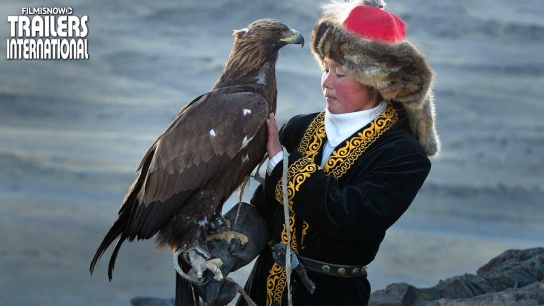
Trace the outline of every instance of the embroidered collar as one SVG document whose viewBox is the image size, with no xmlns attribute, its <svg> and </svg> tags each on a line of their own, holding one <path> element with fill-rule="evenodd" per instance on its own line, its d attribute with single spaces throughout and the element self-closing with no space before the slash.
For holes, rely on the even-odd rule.
<svg viewBox="0 0 544 306">
<path fill-rule="evenodd" d="M 337 178 L 343 175 L 360 155 L 386 131 L 397 122 L 398 117 L 394 108 L 389 102 L 387 108 L 366 127 L 350 137 L 336 148 L 327 160 L 324 169 L 327 174 L 331 174 Z M 307 129 L 299 145 L 298 151 L 303 154 L 313 162 L 326 138 L 326 134 L 324 124 L 325 110 L 314 119 Z"/>
</svg>

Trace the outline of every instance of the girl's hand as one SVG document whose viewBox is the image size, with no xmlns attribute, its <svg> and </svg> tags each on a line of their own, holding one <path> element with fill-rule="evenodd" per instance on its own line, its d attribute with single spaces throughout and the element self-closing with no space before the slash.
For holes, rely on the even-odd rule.
<svg viewBox="0 0 544 306">
<path fill-rule="evenodd" d="M 275 117 L 273 113 L 271 113 L 266 121 L 268 133 L 267 144 L 267 151 L 269 158 L 271 158 L 277 154 L 278 152 L 282 151 L 282 147 L 280 142 L 279 139 L 279 133 L 277 123 Z"/>
</svg>

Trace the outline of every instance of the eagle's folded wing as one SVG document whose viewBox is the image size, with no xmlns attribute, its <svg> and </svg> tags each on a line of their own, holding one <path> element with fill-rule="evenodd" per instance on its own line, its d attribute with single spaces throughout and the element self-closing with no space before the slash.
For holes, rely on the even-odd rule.
<svg viewBox="0 0 544 306">
<path fill-rule="evenodd" d="M 240 151 L 256 134 L 263 125 L 268 117 L 269 107 L 264 98 L 259 94 L 248 92 L 240 92 L 228 93 L 228 90 L 216 90 L 204 95 L 179 115 L 159 138 L 152 148 L 154 152 L 152 156 L 148 154 L 143 158 L 151 158 L 143 186 L 138 197 L 141 204 L 148 204 L 157 201 L 164 202 L 175 193 L 198 188 L 212 180 L 217 173 L 228 170 L 230 160 L 234 159 Z"/>
</svg>

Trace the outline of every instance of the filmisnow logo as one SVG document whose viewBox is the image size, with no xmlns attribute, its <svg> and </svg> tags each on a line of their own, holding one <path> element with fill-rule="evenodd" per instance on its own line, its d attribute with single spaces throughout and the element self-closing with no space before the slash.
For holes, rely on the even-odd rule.
<svg viewBox="0 0 544 306">
<path fill-rule="evenodd" d="M 80 17 L 73 15 L 73 8 L 69 7 L 22 7 L 21 16 L 8 16 L 7 20 L 10 25 L 10 37 L 7 41 L 7 59 L 12 60 L 30 60 L 53 59 L 76 60 L 84 60 L 89 59 L 87 38 L 88 32 L 88 16 L 84 16 Z"/>
</svg>

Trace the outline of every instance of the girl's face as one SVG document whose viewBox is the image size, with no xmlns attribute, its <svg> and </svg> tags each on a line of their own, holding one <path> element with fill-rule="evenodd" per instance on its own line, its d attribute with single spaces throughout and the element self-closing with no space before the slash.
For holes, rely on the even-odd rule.
<svg viewBox="0 0 544 306">
<path fill-rule="evenodd" d="M 321 88 L 327 104 L 327 108 L 330 113 L 337 114 L 359 111 L 375 107 L 379 101 L 379 92 L 373 88 L 363 85 L 355 80 L 340 64 L 330 59 L 325 59 L 325 68 L 322 75 L 321 82 Z"/>
</svg>

